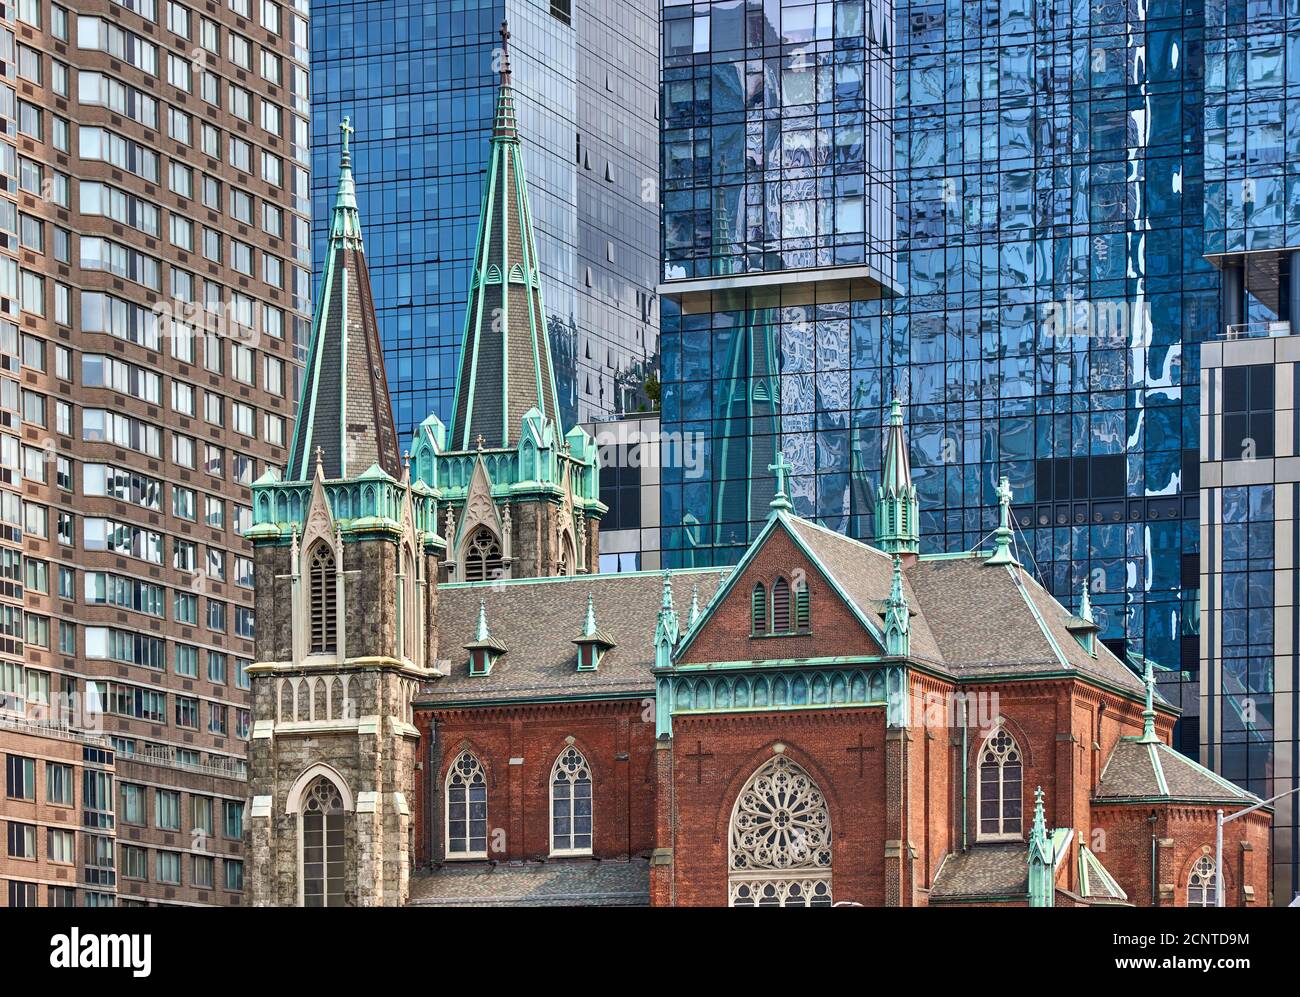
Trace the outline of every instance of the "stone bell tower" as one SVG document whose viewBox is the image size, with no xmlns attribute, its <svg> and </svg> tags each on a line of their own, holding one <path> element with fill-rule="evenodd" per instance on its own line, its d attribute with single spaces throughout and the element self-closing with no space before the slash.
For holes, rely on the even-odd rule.
<svg viewBox="0 0 1300 997">
<path fill-rule="evenodd" d="M 411 860 L 411 811 L 419 735 L 413 723 L 412 699 L 436 657 L 436 585 L 445 544 L 437 532 L 435 506 L 428 487 L 412 482 L 398 450 L 364 251 L 348 149 L 349 124 L 345 118 L 342 161 L 322 287 L 316 309 L 295 432 L 284 481 L 267 474 L 253 486 L 254 524 L 248 535 L 254 546 L 258 660 L 250 667 L 254 720 L 250 744 L 249 895 L 254 906 L 392 906 L 407 901 Z"/>
<path fill-rule="evenodd" d="M 517 123 L 508 49 L 509 32 L 504 22 L 501 29 L 504 55 L 450 428 L 431 415 L 419 428 L 411 445 L 415 478 L 431 487 L 439 503 L 439 521 L 448 545 L 443 577 L 454 582 L 588 573 L 598 570 L 598 524 L 606 509 L 599 501 L 597 450 L 593 440 L 579 426 L 563 431 L 558 405 L 536 247 Z"/>
</svg>

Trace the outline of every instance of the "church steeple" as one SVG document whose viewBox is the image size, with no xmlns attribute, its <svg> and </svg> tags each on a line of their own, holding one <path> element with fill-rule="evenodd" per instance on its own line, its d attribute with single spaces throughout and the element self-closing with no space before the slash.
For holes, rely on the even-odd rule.
<svg viewBox="0 0 1300 997">
<path fill-rule="evenodd" d="M 522 417 L 534 407 L 559 431 L 561 427 L 528 193 L 519 138 L 509 54 L 509 29 L 502 23 L 502 65 L 483 201 L 448 444 L 449 451 L 469 451 L 480 438 L 488 449 L 509 447 L 518 442 Z"/>
<path fill-rule="evenodd" d="M 285 476 L 286 480 L 309 480 L 318 449 L 325 477 L 332 480 L 358 477 L 375 464 L 394 479 L 402 479 L 402 466 L 386 380 L 383 354 L 363 246 L 349 149 L 350 121 L 345 117 L 340 125 L 343 136 L 342 158 L 320 293 L 314 315 L 297 421 Z"/>
<path fill-rule="evenodd" d="M 919 511 L 917 493 L 912 481 L 906 441 L 903 429 L 902 407 L 899 398 L 894 398 L 892 402 L 881 482 L 877 492 L 876 519 L 876 545 L 889 554 L 917 554 L 919 550 Z"/>
</svg>

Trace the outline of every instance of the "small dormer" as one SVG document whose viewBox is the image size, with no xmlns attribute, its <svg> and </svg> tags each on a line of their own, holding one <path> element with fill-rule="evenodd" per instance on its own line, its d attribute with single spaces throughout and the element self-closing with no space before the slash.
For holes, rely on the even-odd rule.
<svg viewBox="0 0 1300 997">
<path fill-rule="evenodd" d="M 1065 624 L 1066 629 L 1071 633 L 1088 654 L 1096 658 L 1096 634 L 1102 629 L 1095 623 L 1086 583 L 1083 586 L 1079 613 L 1068 618 Z"/>
<path fill-rule="evenodd" d="M 593 598 L 589 593 L 586 615 L 581 633 L 572 641 L 577 647 L 577 670 L 581 672 L 595 672 L 605 653 L 614 647 L 616 643 L 597 627 Z"/>
<path fill-rule="evenodd" d="M 463 646 L 469 653 L 469 675 L 479 677 L 487 676 L 498 659 L 506 653 L 507 649 L 503 643 L 490 635 L 486 614 L 485 601 L 481 600 L 475 639 Z"/>
</svg>

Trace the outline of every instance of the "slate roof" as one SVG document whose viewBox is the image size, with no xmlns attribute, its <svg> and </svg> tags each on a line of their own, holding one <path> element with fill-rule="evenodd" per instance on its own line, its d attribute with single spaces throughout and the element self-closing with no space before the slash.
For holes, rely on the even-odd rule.
<svg viewBox="0 0 1300 997">
<path fill-rule="evenodd" d="M 412 875 L 410 905 L 415 906 L 527 906 L 540 907 L 563 906 L 649 906 L 649 864 L 644 858 L 627 861 L 603 861 L 581 860 L 518 864 L 450 863 L 434 871 Z"/>
<path fill-rule="evenodd" d="M 1118 743 L 1108 759 L 1094 794 L 1094 800 L 1098 802 L 1144 801 L 1154 799 L 1211 803 L 1252 804 L 1259 802 L 1258 798 L 1224 779 L 1162 742 L 1158 741 L 1149 742 L 1134 738 L 1125 738 Z"/>
<path fill-rule="evenodd" d="M 488 700 L 531 699 L 578 695 L 653 694 L 654 633 L 662 597 L 663 574 L 658 572 L 632 572 L 492 582 L 439 585 L 438 594 L 439 657 L 447 660 L 446 675 L 427 686 L 419 700 L 437 706 Z M 673 571 L 671 577 L 674 603 L 683 626 L 695 585 L 702 603 L 711 598 L 730 569 L 710 568 Z M 596 672 L 577 672 L 574 638 L 585 620 L 588 593 L 592 596 L 598 627 L 616 645 L 604 655 Z M 464 645 L 474 637 L 480 601 L 484 599 L 491 636 L 507 648 L 486 676 L 470 676 Z"/>
<path fill-rule="evenodd" d="M 987 565 L 984 552 L 954 556 L 923 556 L 904 570 L 904 589 L 912 612 L 910 657 L 964 678 L 978 678 L 982 672 L 992 675 L 1074 671 L 1124 691 L 1144 694 L 1142 681 L 1098 640 L 1095 659 L 1079 643 L 1066 624 L 1074 617 L 1022 567 Z M 884 604 L 891 586 L 892 558 L 884 552 L 797 517 L 785 517 L 789 526 L 840 584 L 847 597 L 883 628 Z"/>
<path fill-rule="evenodd" d="M 945 858 L 936 876 L 930 892 L 930 901 L 959 900 L 1018 897 L 1028 898 L 1028 874 L 1027 845 L 1022 841 L 1004 843 L 975 845 L 965 852 L 953 852 Z"/>
<path fill-rule="evenodd" d="M 1094 853 L 1086 846 L 1081 845 L 1079 849 L 1079 896 L 1095 904 L 1127 904 L 1128 896 Z"/>
</svg>

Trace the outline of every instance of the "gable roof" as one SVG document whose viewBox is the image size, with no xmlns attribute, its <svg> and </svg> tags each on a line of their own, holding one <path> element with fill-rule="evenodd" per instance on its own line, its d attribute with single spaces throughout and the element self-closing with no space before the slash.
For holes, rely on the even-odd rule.
<svg viewBox="0 0 1300 997">
<path fill-rule="evenodd" d="M 1027 845 L 1022 841 L 1005 843 L 975 845 L 964 852 L 952 852 L 945 857 L 935 877 L 929 896 L 931 902 L 1002 898 L 1007 899 L 1028 899 L 1028 876 Z"/>
<path fill-rule="evenodd" d="M 860 601 L 844 585 L 835 571 L 821 560 L 817 547 L 809 543 L 810 532 L 803 527 L 809 527 L 828 536 L 849 542 L 864 550 L 872 550 L 833 532 L 783 512 L 774 512 L 730 574 L 707 602 L 696 625 L 676 648 L 675 654 L 680 655 L 687 649 L 762 549 L 773 532 L 778 528 L 783 530 L 808 558 L 810 563 L 841 596 L 850 610 L 877 644 L 883 647 L 885 642 L 880 615 L 872 611 L 867 600 Z M 886 558 L 887 564 L 885 588 L 881 597 L 888 595 L 893 563 Z"/>
<path fill-rule="evenodd" d="M 631 572 L 439 585 L 437 609 L 439 656 L 447 660 L 446 675 L 425 686 L 418 701 L 436 707 L 470 703 L 654 694 L 654 634 L 662 597 L 664 575 L 660 572 Z M 486 613 L 492 636 L 509 649 L 494 664 L 488 676 L 470 676 L 463 646 L 475 636 L 481 599 L 486 601 Z M 589 593 L 604 636 L 613 644 L 594 671 L 578 672 L 574 635 L 582 629 Z M 688 607 L 696 585 L 702 599 L 714 595 L 730 568 L 676 570 L 669 575 L 675 607 Z"/>
<path fill-rule="evenodd" d="M 1226 780 L 1161 741 L 1149 741 L 1138 738 L 1123 738 L 1115 747 L 1105 765 L 1092 799 L 1098 803 L 1160 800 L 1251 805 L 1260 802 L 1257 797 Z"/>
</svg>

